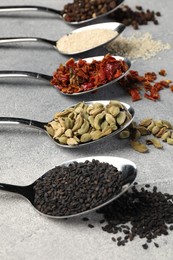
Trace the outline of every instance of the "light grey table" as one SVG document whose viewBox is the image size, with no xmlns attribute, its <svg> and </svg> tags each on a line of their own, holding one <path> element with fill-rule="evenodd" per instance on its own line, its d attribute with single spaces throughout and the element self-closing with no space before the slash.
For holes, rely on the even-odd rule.
<svg viewBox="0 0 173 260">
<path fill-rule="evenodd" d="M 171 260 L 173 253 L 172 245 L 173 241 L 173 234 L 161 237 L 157 240 L 161 246 L 158 250 L 152 245 L 146 252 L 141 246 L 143 241 L 137 238 L 132 242 L 123 247 L 118 247 L 111 240 L 111 235 L 102 231 L 98 220 L 102 217 L 95 213 L 89 216 L 95 228 L 91 229 L 87 227 L 87 223 L 80 218 L 71 219 L 67 221 L 59 220 L 52 220 L 39 215 L 23 198 L 13 194 L 1 192 L 0 199 L 0 259 L 5 260 L 9 259 L 22 260 L 26 259 L 39 260 L 55 259 L 64 260 L 112 260 L 117 259 L 121 260 L 152 259 Z M 165 144 L 163 150 L 158 150 L 150 147 L 150 152 L 146 154 L 136 153 L 129 145 L 128 140 L 119 140 L 116 136 L 91 146 L 87 146 L 80 149 L 63 149 L 52 142 L 45 133 L 25 127 L 14 127 L 0 126 L 0 182 L 24 185 L 30 184 L 45 172 L 61 162 L 79 157 L 99 155 L 110 155 L 128 158 L 136 163 L 138 170 L 137 182 L 142 184 L 147 183 L 158 186 L 161 191 L 171 193 L 173 189 L 172 164 L 173 147 Z M 0 79 L 0 116 L 9 116 L 20 117 L 44 121 L 49 121 L 56 112 L 65 108 L 70 105 L 83 100 L 118 99 L 132 105 L 136 110 L 135 121 L 148 117 L 156 119 L 166 119 L 173 122 L 172 114 L 173 108 L 172 102 L 173 98 L 173 93 L 167 90 L 161 91 L 161 100 L 155 103 L 146 99 L 133 103 L 128 95 L 119 87 L 112 86 L 107 89 L 102 89 L 96 93 L 77 97 L 66 97 L 60 94 L 48 84 L 40 81 L 24 79 Z M 45 73 L 51 75 L 58 66 L 66 61 L 67 57 L 61 55 L 54 49 L 41 44 L 31 43 L 0 45 L 0 70 L 27 70 Z M 42 37 L 55 40 L 74 29 L 51 14 L 31 13 L 6 13 L 0 15 L 0 37 L 25 36 Z M 151 23 L 140 27 L 141 34 L 147 31 L 156 39 L 171 43 L 173 42 L 173 33 L 172 26 L 173 4 L 171 0 L 160 1 L 128 0 L 124 2 L 132 7 L 136 5 L 141 5 L 146 9 L 160 11 L 162 15 L 159 19 L 160 24 L 156 26 Z M 148 60 L 139 59 L 132 63 L 132 68 L 142 73 L 149 71 L 158 71 L 164 67 L 168 73 L 168 78 L 173 79 L 173 64 L 172 55 L 172 48 L 167 51 L 161 52 L 156 56 Z M 0 5 L 21 4 L 41 5 L 61 9 L 66 2 L 58 0 L 36 0 L 1 0 Z M 124 36 L 136 33 L 132 27 L 128 27 L 124 32 Z"/>
</svg>

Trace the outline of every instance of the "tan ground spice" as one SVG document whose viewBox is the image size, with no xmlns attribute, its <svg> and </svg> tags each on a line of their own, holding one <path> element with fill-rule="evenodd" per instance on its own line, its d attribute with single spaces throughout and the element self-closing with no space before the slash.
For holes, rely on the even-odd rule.
<svg viewBox="0 0 173 260">
<path fill-rule="evenodd" d="M 138 34 L 128 37 L 119 36 L 116 40 L 111 41 L 106 47 L 109 52 L 110 53 L 114 55 L 118 55 L 129 58 L 130 59 L 134 59 L 141 58 L 145 60 L 150 58 L 154 56 L 159 52 L 170 49 L 171 45 L 168 43 L 164 43 L 160 40 L 154 40 L 151 34 L 147 32 L 142 35 Z"/>
<path fill-rule="evenodd" d="M 85 30 L 78 32 L 69 34 L 64 36 L 58 40 L 56 46 L 60 52 L 61 51 L 62 53 L 66 53 L 70 54 L 79 52 L 83 51 L 88 50 L 95 47 L 108 42 L 110 40 L 114 38 L 118 35 L 118 32 L 110 29 L 90 29 L 86 30 Z"/>
</svg>

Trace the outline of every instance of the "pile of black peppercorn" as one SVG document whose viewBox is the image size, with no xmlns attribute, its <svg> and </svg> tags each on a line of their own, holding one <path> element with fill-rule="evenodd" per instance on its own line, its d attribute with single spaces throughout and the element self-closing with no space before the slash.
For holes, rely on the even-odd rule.
<svg viewBox="0 0 173 260">
<path fill-rule="evenodd" d="M 64 15 L 64 19 L 69 22 L 78 22 L 89 19 L 94 18 L 105 13 L 109 11 L 117 6 L 117 0 L 74 0 L 73 3 L 69 3 L 64 6 L 64 10 L 63 11 Z"/>
</svg>

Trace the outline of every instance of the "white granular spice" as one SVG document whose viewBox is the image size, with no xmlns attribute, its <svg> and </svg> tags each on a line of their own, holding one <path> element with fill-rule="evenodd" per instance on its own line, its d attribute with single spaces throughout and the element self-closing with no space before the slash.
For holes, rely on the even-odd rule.
<svg viewBox="0 0 173 260">
<path fill-rule="evenodd" d="M 145 60 L 150 58 L 156 55 L 158 52 L 169 49 L 171 48 L 171 44 L 167 43 L 166 44 L 159 40 L 153 40 L 152 35 L 148 32 L 140 36 L 135 36 L 127 37 L 119 36 L 119 38 L 110 42 L 106 47 L 108 51 L 112 54 L 120 55 L 121 56 L 128 57 L 129 59 L 133 59 L 142 58 Z"/>
<path fill-rule="evenodd" d="M 112 39 L 118 35 L 118 32 L 110 29 L 93 29 L 89 30 L 86 30 L 78 32 L 63 36 L 63 37 L 58 40 L 56 46 L 60 52 L 64 53 L 71 54 L 83 51 L 88 50 L 95 47 L 103 44 Z"/>
</svg>

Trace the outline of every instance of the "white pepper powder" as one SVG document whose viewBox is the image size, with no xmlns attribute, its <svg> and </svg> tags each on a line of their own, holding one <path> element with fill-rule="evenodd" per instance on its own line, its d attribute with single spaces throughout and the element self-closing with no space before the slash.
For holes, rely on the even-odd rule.
<svg viewBox="0 0 173 260">
<path fill-rule="evenodd" d="M 71 54 L 91 49 L 92 48 L 96 47 L 105 43 L 115 38 L 118 34 L 118 32 L 110 29 L 93 29 L 89 30 L 86 30 L 78 32 L 75 32 L 64 36 L 58 40 L 56 46 L 59 51 L 63 53 Z"/>
<path fill-rule="evenodd" d="M 154 40 L 151 34 L 147 32 L 142 35 L 135 35 L 128 37 L 119 36 L 118 39 L 114 40 L 109 43 L 108 43 L 106 47 L 109 52 L 114 55 L 114 54 L 130 58 L 128 59 L 133 59 L 142 58 L 145 60 L 150 58 L 154 56 L 159 52 L 165 50 L 171 49 L 171 45 L 168 43 L 164 43 L 160 40 Z"/>
</svg>

